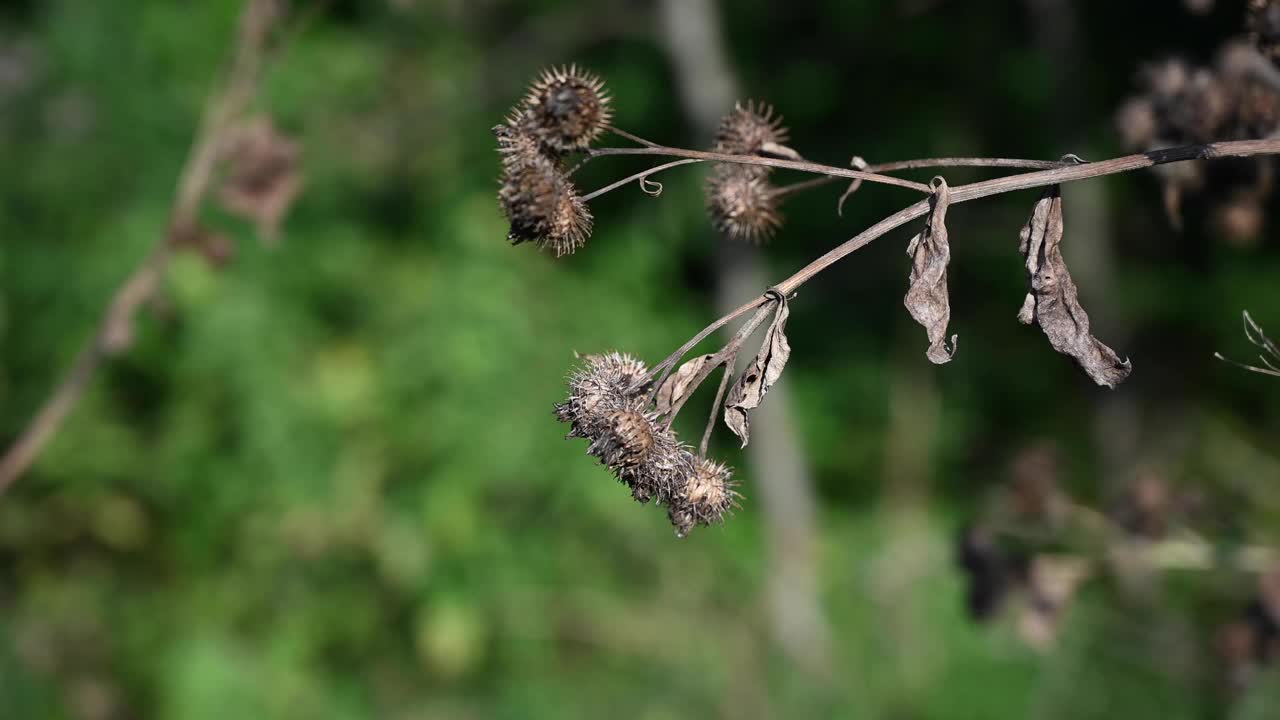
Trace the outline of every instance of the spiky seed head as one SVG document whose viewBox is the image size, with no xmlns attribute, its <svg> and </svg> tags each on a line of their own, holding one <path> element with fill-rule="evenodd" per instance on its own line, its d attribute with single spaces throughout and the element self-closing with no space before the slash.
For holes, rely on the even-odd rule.
<svg viewBox="0 0 1280 720">
<path fill-rule="evenodd" d="M 514 244 L 531 241 L 541 248 L 553 251 L 557 257 L 572 253 L 584 245 L 592 230 L 592 215 L 573 185 L 555 160 L 537 152 L 537 145 L 530 135 L 521 129 L 505 125 L 494 129 L 503 158 L 499 202 L 510 224 L 508 239 Z"/>
<path fill-rule="evenodd" d="M 554 155 L 559 155 L 586 150 L 604 131 L 612 116 L 611 99 L 605 91 L 603 82 L 596 76 L 575 66 L 546 69 L 534 83 L 523 100 L 520 115 L 521 126 L 537 139 L 545 151 Z"/>
<path fill-rule="evenodd" d="M 1247 27 L 1251 37 L 1260 52 L 1274 63 L 1280 62 L 1280 3 L 1275 0 L 1249 0 L 1247 20 Z"/>
<path fill-rule="evenodd" d="M 711 172 L 706 185 L 706 199 L 709 213 L 716 229 L 733 238 L 759 243 L 769 239 L 781 224 L 782 220 L 778 210 L 778 198 L 773 187 L 768 181 L 766 176 L 742 165 L 719 165 Z"/>
<path fill-rule="evenodd" d="M 715 150 L 720 153 L 750 155 L 758 154 L 768 146 L 782 146 L 787 142 L 789 134 L 782 122 L 782 117 L 774 115 L 774 110 L 769 104 L 752 101 L 737 103 L 732 111 L 721 118 L 715 140 Z"/>
<path fill-rule="evenodd" d="M 632 387 L 643 379 L 649 370 L 642 361 L 625 354 L 612 352 L 584 357 L 583 366 L 571 375 L 568 382 L 569 398 L 556 406 L 555 414 L 560 421 L 572 424 L 569 436 L 596 439 L 604 432 L 608 418 L 616 411 L 624 409 L 640 410 L 644 403 L 643 392 L 629 392 Z"/>
<path fill-rule="evenodd" d="M 606 420 L 605 432 L 593 446 L 593 452 L 608 466 L 616 471 L 633 470 L 640 467 L 648 458 L 655 445 L 655 436 L 659 433 L 652 418 L 637 410 L 623 409 L 611 413 Z"/>
<path fill-rule="evenodd" d="M 673 497 L 668 507 L 668 515 L 678 537 L 684 537 L 697 525 L 707 525 L 723 521 L 724 516 L 736 506 L 739 495 L 734 489 L 731 470 L 723 464 L 704 458 L 696 458 L 684 489 Z"/>
</svg>

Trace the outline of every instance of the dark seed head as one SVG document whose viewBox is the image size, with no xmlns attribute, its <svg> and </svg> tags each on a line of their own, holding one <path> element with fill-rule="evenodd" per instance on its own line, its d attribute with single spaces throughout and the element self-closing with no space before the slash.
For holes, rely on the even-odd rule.
<svg viewBox="0 0 1280 720">
<path fill-rule="evenodd" d="M 1280 3 L 1275 0 L 1249 0 L 1247 20 L 1246 25 L 1252 39 L 1260 52 L 1274 63 L 1280 62 Z"/>
<path fill-rule="evenodd" d="M 613 352 L 605 354 L 586 356 L 582 367 L 569 377 L 569 398 L 556 406 L 556 415 L 559 420 L 573 425 L 569 436 L 596 439 L 605 431 L 607 420 L 614 412 L 625 409 L 639 410 L 643 404 L 642 392 L 628 393 L 632 386 L 643 379 L 648 370 L 642 362 L 628 355 Z"/>
<path fill-rule="evenodd" d="M 604 131 L 611 118 L 610 98 L 604 90 L 603 82 L 593 74 L 580 70 L 575 66 L 547 69 L 530 89 L 522 104 L 520 125 L 540 142 L 546 152 L 557 155 L 586 150 Z"/>
<path fill-rule="evenodd" d="M 781 217 L 778 211 L 778 199 L 774 189 L 765 176 L 752 166 L 732 165 L 719 165 L 714 168 L 706 183 L 706 197 L 708 209 L 714 225 L 719 231 L 731 237 L 758 243 L 770 238 L 781 224 Z"/>
<path fill-rule="evenodd" d="M 553 251 L 557 257 L 571 253 L 584 245 L 592 230 L 592 217 L 588 208 L 556 161 L 538 152 L 538 145 L 531 135 L 520 129 L 506 125 L 495 128 L 503 161 L 499 202 L 510 224 L 509 239 L 514 245 L 530 240 L 541 248 Z"/>
<path fill-rule="evenodd" d="M 736 506 L 738 496 L 731 478 L 732 473 L 725 465 L 703 458 L 697 458 L 694 462 L 683 491 L 676 494 L 671 500 L 668 509 L 668 515 L 679 537 L 684 537 L 696 526 L 722 522 L 725 515 Z"/>
<path fill-rule="evenodd" d="M 775 117 L 773 108 L 767 104 L 749 101 L 744 104 L 740 103 L 735 106 L 734 110 L 721 119 L 716 135 L 715 148 L 717 152 L 729 154 L 755 155 L 772 147 L 784 145 L 788 138 L 788 130 L 783 126 L 781 117 Z"/>
</svg>

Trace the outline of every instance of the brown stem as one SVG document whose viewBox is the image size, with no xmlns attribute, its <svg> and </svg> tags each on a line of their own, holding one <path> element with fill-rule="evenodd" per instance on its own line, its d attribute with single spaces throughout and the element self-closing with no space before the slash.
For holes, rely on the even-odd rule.
<svg viewBox="0 0 1280 720">
<path fill-rule="evenodd" d="M 1037 169 L 1053 169 L 1069 164 L 1064 162 L 1005 158 L 927 158 L 868 165 L 865 171 L 881 173 L 912 169 L 927 168 L 981 167 Z"/>
<path fill-rule="evenodd" d="M 829 176 L 825 176 L 794 183 L 776 188 L 770 193 L 773 197 L 778 198 L 784 197 L 833 183 L 841 178 Z"/>
<path fill-rule="evenodd" d="M 640 137 L 611 125 L 606 125 L 605 129 L 610 132 L 623 138 L 629 140 L 645 147 L 654 148 L 658 148 L 663 147 L 658 144 Z"/>
<path fill-rule="evenodd" d="M 734 359 L 744 343 L 760 326 L 771 310 L 771 305 L 775 302 L 772 295 L 765 295 L 765 304 L 757 309 L 756 314 L 744 324 L 729 342 L 711 357 L 689 383 L 689 390 L 671 407 L 666 423 L 668 428 L 693 393 L 693 389 L 699 387 L 717 367 Z"/>
<path fill-rule="evenodd" d="M 1182 146 L 1151 151 L 1098 162 L 1066 165 L 1052 169 L 1009 176 L 958 186 L 951 190 L 951 203 L 956 204 L 1005 193 L 1117 174 L 1168 163 L 1190 160 L 1280 154 L 1280 139 L 1265 139 Z M 778 290 L 788 295 L 824 269 L 894 228 L 927 213 L 929 204 L 926 198 L 881 221 L 862 233 L 834 248 L 776 286 Z"/>
<path fill-rule="evenodd" d="M 902 187 L 925 193 L 930 193 L 929 185 L 884 175 L 802 161 L 787 160 L 753 155 L 737 155 L 659 146 L 636 148 L 603 148 L 588 150 L 588 158 L 624 155 L 652 155 L 695 159 L 707 161 L 761 166 L 792 170 L 829 176 L 863 180 L 871 182 Z"/>
<path fill-rule="evenodd" d="M 1156 165 L 1189 160 L 1280 154 L 1280 138 L 1260 140 L 1234 141 L 1169 148 L 1092 163 L 1077 163 L 1072 159 L 1053 164 L 1054 168 L 957 186 L 950 191 L 952 204 L 1016 191 L 1123 173 Z M 835 263 L 890 231 L 929 212 L 929 201 L 927 197 L 884 219 L 824 254 L 771 289 L 789 297 L 803 284 Z M 721 327 L 751 310 L 770 302 L 773 294 L 767 293 L 757 297 L 710 324 L 655 367 L 640 385 L 661 371 L 662 375 L 655 386 L 660 385 L 672 366 L 697 344 Z M 709 368 L 691 383 L 691 387 L 697 387 L 717 364 L 708 363 Z M 757 326 L 765 307 L 752 321 Z M 945 159 L 938 159 L 939 166 Z"/>
<path fill-rule="evenodd" d="M 738 353 L 734 352 L 724 363 L 724 372 L 711 408 L 710 415 L 699 446 L 699 457 L 705 459 L 710 438 L 714 430 L 724 396 L 729 382 L 733 375 L 737 360 Z"/>
<path fill-rule="evenodd" d="M 681 165 L 704 162 L 697 159 L 683 159 L 656 166 L 629 176 L 592 192 L 582 197 L 582 202 L 588 202 L 631 182 L 638 180 L 642 182 L 646 181 L 649 175 Z M 653 194 L 646 190 L 646 193 Z"/>
<path fill-rule="evenodd" d="M 77 357 L 70 369 L 28 425 L 0 459 L 0 495 L 8 490 L 29 467 L 87 389 L 94 373 L 105 359 L 124 350 L 130 342 L 134 314 L 155 294 L 172 254 L 171 239 L 194 231 L 199 209 L 211 183 L 225 133 L 234 121 L 243 114 L 256 91 L 270 34 L 279 18 L 280 10 L 275 0 L 247 0 L 241 15 L 234 55 L 222 91 L 212 95 L 206 105 L 198 132 L 178 181 L 167 234 L 157 239 L 151 250 L 115 293 L 94 335 Z"/>
</svg>

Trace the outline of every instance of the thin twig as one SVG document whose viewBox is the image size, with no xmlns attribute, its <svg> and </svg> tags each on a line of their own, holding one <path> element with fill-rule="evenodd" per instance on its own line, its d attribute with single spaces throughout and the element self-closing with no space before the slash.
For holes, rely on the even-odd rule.
<svg viewBox="0 0 1280 720">
<path fill-rule="evenodd" d="M 587 202 L 629 183 L 638 180 L 642 182 L 646 181 L 649 175 L 681 165 L 704 162 L 697 159 L 685 159 L 655 166 L 617 181 L 583 196 L 582 201 Z"/>
<path fill-rule="evenodd" d="M 925 193 L 931 192 L 928 185 L 895 177 L 802 161 L 787 160 L 753 155 L 739 155 L 660 146 L 636 148 L 600 148 L 587 151 L 589 158 L 626 155 L 638 155 L 679 157 L 726 163 L 754 165 L 799 171 L 829 176 L 863 180 L 870 182 L 902 187 Z"/>
<path fill-rule="evenodd" d="M 699 458 L 705 458 L 709 444 L 710 438 L 714 430 L 724 396 L 730 380 L 733 376 L 739 352 L 735 352 L 725 359 L 723 375 L 711 408 L 709 419 L 699 446 Z"/>
<path fill-rule="evenodd" d="M 830 184 L 841 179 L 841 178 L 830 176 L 825 176 L 794 183 L 776 188 L 770 192 L 770 195 L 776 198 L 780 198 Z"/>
<path fill-rule="evenodd" d="M 1064 166 L 1071 163 L 1025 159 L 1001 158 L 925 158 L 869 165 L 865 169 L 869 172 L 882 173 L 921 168 L 989 167 L 1033 169 L 1052 169 Z"/>
<path fill-rule="evenodd" d="M 138 309 L 154 295 L 173 252 L 171 239 L 194 231 L 199 209 L 211 183 L 224 135 L 233 122 L 244 113 L 256 91 L 270 35 L 281 11 L 276 0 L 248 0 L 241 15 L 235 50 L 223 89 L 211 96 L 205 107 L 200 126 L 178 181 L 167 234 L 157 239 L 149 253 L 117 290 L 92 338 L 77 356 L 71 368 L 26 428 L 0 460 L 0 495 L 8 490 L 29 467 L 87 389 L 96 370 L 105 359 L 124 350 L 130 344 L 133 318 Z"/>
<path fill-rule="evenodd" d="M 670 426 L 689 398 L 694 394 L 692 389 L 699 387 L 719 365 L 727 363 L 731 358 L 735 359 L 741 347 L 746 341 L 763 323 L 765 319 L 774 308 L 770 307 L 776 303 L 772 295 L 766 295 L 766 303 L 757 310 L 756 314 L 743 325 L 730 341 L 709 359 L 687 384 L 691 390 L 679 398 L 672 406 L 667 416 L 666 425 Z"/>
<path fill-rule="evenodd" d="M 610 132 L 623 138 L 629 140 L 645 147 L 654 148 L 659 148 L 663 146 L 611 125 L 606 125 L 605 129 Z"/>
</svg>

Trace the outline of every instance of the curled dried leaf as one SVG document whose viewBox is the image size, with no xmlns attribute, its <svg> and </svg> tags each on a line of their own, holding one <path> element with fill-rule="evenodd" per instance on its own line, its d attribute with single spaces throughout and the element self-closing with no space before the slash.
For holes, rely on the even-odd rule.
<svg viewBox="0 0 1280 720">
<path fill-rule="evenodd" d="M 656 399 L 656 409 L 659 414 L 669 413 L 675 407 L 679 406 L 697 387 L 692 383 L 697 379 L 707 363 L 715 356 L 711 354 L 706 354 L 695 358 L 684 363 L 669 377 L 663 382 L 658 391 Z"/>
<path fill-rule="evenodd" d="M 1131 373 L 1131 362 L 1121 359 L 1112 349 L 1091 335 L 1089 317 L 1079 303 L 1077 290 L 1061 253 L 1060 244 L 1064 231 L 1060 186 L 1054 185 L 1046 189 L 1036 204 L 1031 217 L 1021 233 L 1020 249 L 1025 258 L 1029 290 L 1017 318 L 1024 324 L 1038 323 L 1054 349 L 1073 358 L 1077 363 L 1097 384 L 1113 388 Z"/>
<path fill-rule="evenodd" d="M 843 216 L 843 206 L 848 198 L 860 189 L 863 183 L 862 178 L 858 178 L 851 181 L 849 185 L 838 201 L 837 210 L 838 216 Z M 856 170 L 862 171 L 866 171 L 869 167 L 868 163 L 860 156 L 852 156 L 849 166 Z"/>
<path fill-rule="evenodd" d="M 725 402 L 724 419 L 726 424 L 742 441 L 743 448 L 748 444 L 750 428 L 749 411 L 759 406 L 768 391 L 780 376 L 789 358 L 790 347 L 785 334 L 785 326 L 790 313 L 785 299 L 779 299 L 777 310 L 759 351 L 752 363 L 740 376 L 730 389 Z"/>
<path fill-rule="evenodd" d="M 913 238 L 906 251 L 912 262 L 908 291 L 904 299 L 904 304 L 914 319 L 926 329 L 930 344 L 927 354 L 928 359 L 935 364 L 943 364 L 952 360 L 956 347 L 956 335 L 951 335 L 951 349 L 946 348 L 946 335 L 950 314 L 947 276 L 950 254 L 945 219 L 950 199 L 949 187 L 943 178 L 935 177 L 932 184 L 934 191 L 931 200 L 931 207 L 925 229 Z"/>
</svg>

